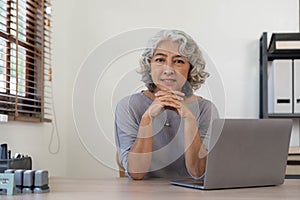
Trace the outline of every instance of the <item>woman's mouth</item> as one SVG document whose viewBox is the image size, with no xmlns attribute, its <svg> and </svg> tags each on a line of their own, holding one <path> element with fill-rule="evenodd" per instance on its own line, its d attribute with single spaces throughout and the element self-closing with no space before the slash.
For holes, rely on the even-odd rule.
<svg viewBox="0 0 300 200">
<path fill-rule="evenodd" d="M 176 79 L 161 79 L 159 80 L 165 84 L 165 85 L 169 86 L 174 85 L 175 82 L 176 84 Z"/>
</svg>

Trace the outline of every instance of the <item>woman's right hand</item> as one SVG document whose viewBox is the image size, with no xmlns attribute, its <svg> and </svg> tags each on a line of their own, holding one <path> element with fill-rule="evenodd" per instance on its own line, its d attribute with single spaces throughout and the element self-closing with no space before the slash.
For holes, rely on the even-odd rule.
<svg viewBox="0 0 300 200">
<path fill-rule="evenodd" d="M 156 96 L 154 100 L 147 110 L 146 112 L 152 119 L 159 115 L 162 112 L 167 108 L 173 109 L 175 110 L 179 108 L 180 108 L 180 101 L 184 100 L 184 93 L 177 91 L 173 91 L 161 85 L 156 84 L 159 90 L 155 95 Z"/>
<path fill-rule="evenodd" d="M 148 108 L 146 112 L 152 119 L 159 115 L 160 113 L 164 111 L 165 107 L 164 109 L 165 105 L 157 98 L 155 98 L 151 105 Z"/>
</svg>

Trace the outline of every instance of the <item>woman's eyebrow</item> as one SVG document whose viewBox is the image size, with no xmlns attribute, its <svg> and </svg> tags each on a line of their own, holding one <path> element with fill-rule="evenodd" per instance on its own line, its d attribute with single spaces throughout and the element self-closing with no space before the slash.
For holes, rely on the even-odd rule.
<svg viewBox="0 0 300 200">
<path fill-rule="evenodd" d="M 153 56 L 162 56 L 167 57 L 167 55 L 163 53 L 157 53 Z"/>
<path fill-rule="evenodd" d="M 154 56 L 160 56 L 167 57 L 167 55 L 163 53 L 157 52 L 159 53 L 154 54 Z M 184 56 L 180 55 L 176 55 L 171 58 L 186 58 Z"/>
<path fill-rule="evenodd" d="M 176 55 L 172 57 L 175 58 L 179 58 L 177 57 L 182 58 L 186 58 L 184 56 L 180 55 Z"/>
</svg>

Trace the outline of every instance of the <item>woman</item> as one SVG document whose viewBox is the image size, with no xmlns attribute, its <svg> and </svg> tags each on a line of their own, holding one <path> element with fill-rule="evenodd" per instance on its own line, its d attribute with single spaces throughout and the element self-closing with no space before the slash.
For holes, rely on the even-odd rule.
<svg viewBox="0 0 300 200">
<path fill-rule="evenodd" d="M 149 44 L 142 54 L 140 72 L 148 90 L 125 97 L 117 105 L 115 116 L 115 123 L 116 143 L 118 150 L 120 164 L 124 167 L 127 175 L 133 179 L 138 180 L 150 177 L 166 177 L 170 178 L 187 177 L 189 176 L 197 179 L 202 177 L 205 171 L 207 148 L 205 144 L 207 141 L 208 129 L 213 118 L 218 115 L 214 106 L 211 102 L 203 98 L 193 94 L 193 90 L 197 90 L 205 81 L 209 74 L 204 71 L 205 63 L 199 48 L 193 39 L 188 35 L 182 31 L 176 30 L 162 30 L 155 35 L 149 42 Z"/>
</svg>

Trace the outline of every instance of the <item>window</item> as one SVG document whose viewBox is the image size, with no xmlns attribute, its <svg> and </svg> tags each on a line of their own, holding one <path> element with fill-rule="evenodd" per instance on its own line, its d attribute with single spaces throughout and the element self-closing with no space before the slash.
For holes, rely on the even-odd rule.
<svg viewBox="0 0 300 200">
<path fill-rule="evenodd" d="M 51 106 L 50 102 L 51 98 L 51 54 L 50 42 L 51 26 L 51 0 L 0 0 L 0 114 L 7 114 L 10 120 L 29 121 L 38 122 L 51 121 Z"/>
</svg>

